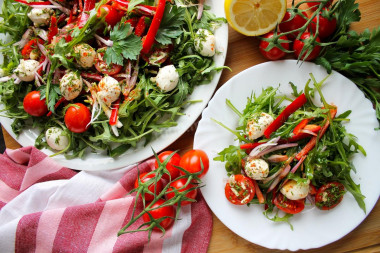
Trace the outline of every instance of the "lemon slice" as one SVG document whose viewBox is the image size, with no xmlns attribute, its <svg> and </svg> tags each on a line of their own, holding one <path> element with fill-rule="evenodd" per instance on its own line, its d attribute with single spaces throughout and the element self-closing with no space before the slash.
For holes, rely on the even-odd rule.
<svg viewBox="0 0 380 253">
<path fill-rule="evenodd" d="M 277 23 L 280 23 L 284 16 L 286 11 L 287 5 L 286 0 L 225 0 L 225 11 L 226 17 L 228 21 L 232 28 L 241 33 L 248 36 L 256 36 L 264 34 L 274 29 Z"/>
</svg>

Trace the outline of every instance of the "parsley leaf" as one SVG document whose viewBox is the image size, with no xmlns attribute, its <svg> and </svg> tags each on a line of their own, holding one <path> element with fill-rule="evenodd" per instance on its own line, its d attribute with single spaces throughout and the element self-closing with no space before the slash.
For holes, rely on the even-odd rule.
<svg viewBox="0 0 380 253">
<path fill-rule="evenodd" d="M 128 12 L 130 12 L 139 4 L 144 2 L 144 0 L 131 0 L 128 5 Z"/>
<path fill-rule="evenodd" d="M 139 37 L 131 33 L 130 24 L 125 24 L 121 22 L 117 25 L 114 28 L 110 33 L 110 38 L 113 42 L 113 46 L 107 48 L 104 56 L 105 62 L 109 65 L 112 63 L 120 65 L 123 65 L 123 58 L 132 60 L 136 60 L 142 48 L 142 43 Z"/>
<path fill-rule="evenodd" d="M 176 6 L 172 6 L 168 3 L 165 8 L 164 14 L 160 26 L 159 30 L 158 30 L 155 38 L 158 43 L 165 45 L 171 44 L 172 43 L 171 39 L 173 39 L 177 38 L 182 34 L 182 30 L 181 27 L 184 23 L 185 8 L 178 7 Z"/>
</svg>

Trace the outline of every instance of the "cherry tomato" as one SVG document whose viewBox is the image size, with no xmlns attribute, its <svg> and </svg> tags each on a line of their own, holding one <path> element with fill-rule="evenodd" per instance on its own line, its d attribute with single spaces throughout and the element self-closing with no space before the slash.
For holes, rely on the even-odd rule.
<svg viewBox="0 0 380 253">
<path fill-rule="evenodd" d="M 29 114 L 33 116 L 38 116 L 36 117 L 42 116 L 46 114 L 48 110 L 46 103 L 46 99 L 41 100 L 40 97 L 40 91 L 31 91 L 24 97 L 23 104 L 24 110 Z"/>
<path fill-rule="evenodd" d="M 309 0 L 310 2 L 308 2 L 307 3 L 308 7 L 311 8 L 312 12 L 313 11 L 317 10 L 319 6 L 322 3 L 318 2 L 311 2 L 311 1 L 315 1 L 313 0 Z M 333 1 L 334 0 L 331 0 L 327 2 L 325 6 L 326 7 L 332 6 L 331 5 Z"/>
<path fill-rule="evenodd" d="M 152 220 L 148 214 L 149 213 L 152 215 L 153 219 L 159 219 L 167 216 L 168 218 L 163 219 L 160 223 L 161 226 L 165 229 L 169 228 L 174 222 L 175 214 L 175 209 L 173 206 L 169 206 L 159 207 L 165 202 L 165 201 L 161 199 L 160 199 L 155 203 L 153 204 L 151 208 L 153 208 L 160 207 L 156 209 L 150 211 L 142 216 L 144 221 L 144 222 L 148 222 Z M 160 229 L 156 227 L 153 228 L 160 231 Z"/>
<path fill-rule="evenodd" d="M 283 211 L 290 214 L 295 214 L 301 212 L 304 208 L 305 207 L 304 203 L 304 199 L 296 200 L 291 200 L 286 198 L 283 194 L 279 192 L 274 199 L 273 202 L 277 207 L 278 208 Z"/>
<path fill-rule="evenodd" d="M 176 190 L 180 192 L 186 191 L 192 188 L 196 187 L 196 185 L 191 183 L 190 183 L 185 187 L 187 180 L 186 178 L 180 178 L 182 179 L 178 179 L 170 183 L 170 185 L 166 194 L 166 197 L 168 200 L 174 198 Z M 195 201 L 198 192 L 197 189 L 196 189 L 189 191 L 186 195 L 187 198 L 194 199 Z M 193 203 L 190 201 L 181 201 L 181 206 L 187 205 Z"/>
<path fill-rule="evenodd" d="M 179 166 L 181 158 L 179 154 L 177 153 L 175 153 L 168 162 L 166 166 L 166 168 L 169 172 L 170 173 L 170 177 L 169 179 L 169 175 L 165 173 L 162 177 L 167 180 L 171 179 L 172 180 L 178 177 L 179 175 L 180 174 L 178 169 L 173 166 Z M 168 157 L 170 155 L 174 152 L 172 151 L 164 151 L 158 155 L 159 160 L 161 163 L 165 161 Z M 158 167 L 158 163 L 156 159 L 155 164 L 155 168 L 157 169 Z"/>
<path fill-rule="evenodd" d="M 293 47 L 294 52 L 297 58 L 299 58 L 308 61 L 315 59 L 319 55 L 321 48 L 321 46 L 317 45 L 315 45 L 310 54 L 304 59 L 304 57 L 310 50 L 303 52 L 301 58 L 300 55 L 305 44 L 305 43 L 309 43 L 311 36 L 311 34 L 307 32 L 304 32 L 300 37 L 300 39 L 296 39 L 294 42 Z M 321 42 L 320 41 L 319 37 L 316 37 L 316 41 L 319 42 Z"/>
<path fill-rule="evenodd" d="M 158 194 L 162 191 L 163 187 L 163 184 L 161 180 L 160 180 L 155 183 L 153 179 L 152 182 L 148 187 L 148 190 L 153 193 L 145 193 L 144 195 L 144 199 L 147 201 L 151 201 L 154 200 L 154 192 L 156 195 Z M 141 173 L 143 174 L 140 174 L 139 178 L 141 183 L 145 183 L 149 181 L 150 180 L 155 178 L 155 174 L 149 173 L 151 174 L 145 173 Z M 139 187 L 139 180 L 137 179 L 136 179 L 134 187 L 137 188 Z"/>
<path fill-rule="evenodd" d="M 21 51 L 21 53 L 24 59 L 29 59 L 30 57 L 30 53 L 35 51 L 36 55 L 40 55 L 40 51 L 38 47 L 37 42 L 40 44 L 44 44 L 44 42 L 43 40 L 38 38 L 39 39 L 32 39 L 25 45 Z"/>
<path fill-rule="evenodd" d="M 345 193 L 344 185 L 338 182 L 330 182 L 326 184 L 319 188 L 315 196 L 315 203 L 318 208 L 322 210 L 329 210 L 333 208 L 339 204 L 342 200 Z"/>
<path fill-rule="evenodd" d="M 199 176 L 201 178 L 206 174 L 209 168 L 209 160 L 207 155 L 204 151 L 200 150 L 190 150 L 183 155 L 180 161 L 180 167 L 187 171 L 191 173 L 196 173 L 202 171 L 201 160 L 204 168 L 203 171 Z M 185 174 L 181 171 L 180 172 L 181 174 Z"/>
<path fill-rule="evenodd" d="M 314 185 L 310 184 L 309 185 L 309 191 L 310 195 L 315 195 L 317 193 L 317 189 Z"/>
<path fill-rule="evenodd" d="M 110 5 L 104 4 L 105 5 L 101 5 L 98 10 L 97 15 L 98 18 L 106 16 L 105 17 L 105 19 L 106 23 L 112 26 L 116 25 L 121 19 L 121 15 L 119 13 L 116 8 L 115 8 Z"/>
<path fill-rule="evenodd" d="M 268 51 L 265 51 L 269 44 L 269 42 L 264 40 L 261 40 L 259 47 L 261 54 L 266 58 L 270 60 L 278 60 L 282 58 L 286 55 L 286 52 L 283 51 L 277 47 L 274 47 Z M 263 38 L 264 38 L 270 39 L 268 38 L 273 38 L 274 33 L 272 32 L 270 32 L 263 36 Z M 289 50 L 289 43 L 281 43 L 281 46 L 287 50 Z M 284 40 L 288 40 L 287 36 L 285 35 L 281 36 L 280 35 L 279 39 Z"/>
<path fill-rule="evenodd" d="M 299 28 L 303 26 L 307 21 L 299 12 L 293 12 L 287 11 L 283 19 L 279 25 L 279 28 L 281 32 L 287 32 L 298 29 Z M 298 31 L 296 32 L 291 33 L 287 36 L 290 38 L 296 38 L 299 33 Z M 301 13 L 307 18 L 307 14 L 304 12 Z"/>
<path fill-rule="evenodd" d="M 64 119 L 66 125 L 68 129 L 72 132 L 77 133 L 81 133 L 86 131 L 89 127 L 89 123 L 91 119 L 91 113 L 89 109 L 84 105 L 80 103 L 75 103 L 75 107 L 74 105 L 69 107 L 66 111 Z"/>
<path fill-rule="evenodd" d="M 159 65 L 163 63 L 168 59 L 169 55 L 173 48 L 173 46 L 171 45 L 164 45 L 166 46 L 161 46 L 152 50 L 147 54 L 143 54 L 141 55 L 143 59 L 143 60 L 152 65 Z"/>
<path fill-rule="evenodd" d="M 100 72 L 106 75 L 113 75 L 117 74 L 122 70 L 123 66 L 112 63 L 109 66 L 103 59 L 103 57 L 106 49 L 104 48 L 100 48 L 102 49 L 98 49 L 95 60 L 95 68 Z"/>
<path fill-rule="evenodd" d="M 323 15 L 319 15 L 319 22 L 318 37 L 320 37 L 322 39 L 326 38 L 333 34 L 336 29 L 337 21 L 335 17 L 333 17 L 330 19 L 327 18 L 322 16 Z M 317 29 L 316 27 L 318 15 L 315 17 L 314 17 L 310 25 L 309 24 L 309 29 L 314 35 Z"/>
<path fill-rule="evenodd" d="M 255 195 L 255 187 L 251 179 L 243 175 L 239 174 L 237 175 L 232 175 L 233 179 L 231 178 L 230 178 L 225 187 L 225 195 L 229 202 L 236 205 L 244 205 L 248 203 L 252 200 Z"/>
</svg>

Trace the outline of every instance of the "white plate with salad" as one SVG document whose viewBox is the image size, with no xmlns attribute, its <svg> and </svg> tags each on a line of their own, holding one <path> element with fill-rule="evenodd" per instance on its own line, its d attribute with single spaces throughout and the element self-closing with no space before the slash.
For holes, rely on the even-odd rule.
<svg viewBox="0 0 380 253">
<path fill-rule="evenodd" d="M 340 203 L 330 210 L 319 210 L 314 203 L 318 203 L 317 199 L 305 202 L 305 197 L 310 198 L 311 187 L 304 193 L 296 192 L 299 196 L 297 202 L 301 201 L 304 209 L 300 212 L 287 217 L 285 222 L 275 222 L 267 218 L 264 214 L 264 205 L 259 203 L 258 197 L 254 197 L 248 207 L 244 198 L 238 205 L 230 203 L 225 196 L 225 187 L 231 182 L 225 168 L 225 163 L 213 159 L 221 155 L 217 154 L 231 145 L 237 147 L 241 144 L 235 134 L 227 129 L 234 131 L 239 125 L 239 117 L 225 101 L 230 101 L 234 108 L 241 113 L 246 107 L 250 95 L 255 94 L 256 98 L 266 90 L 278 88 L 276 98 L 284 95 L 292 100 L 296 97 L 294 93 L 295 88 L 299 91 L 304 90 L 311 73 L 318 82 L 327 76 L 325 69 L 312 63 L 306 62 L 299 64 L 294 60 L 279 61 L 263 63 L 250 68 L 236 75 L 221 87 L 210 101 L 207 108 L 203 111 L 201 120 L 195 135 L 194 148 L 204 150 L 210 158 L 210 168 L 204 179 L 205 187 L 202 188 L 202 193 L 213 212 L 225 225 L 238 235 L 251 242 L 271 249 L 292 250 L 308 249 L 321 247 L 340 239 L 358 226 L 372 210 L 380 195 L 380 188 L 377 183 L 377 179 L 380 175 L 378 168 L 378 155 L 380 151 L 380 133 L 374 129 L 379 127 L 372 104 L 364 96 L 355 84 L 337 72 L 333 72 L 324 82 L 321 91 L 328 104 L 333 104 L 337 106 L 337 117 L 347 111 L 351 110 L 347 120 L 335 121 L 344 126 L 347 132 L 357 136 L 356 142 L 366 151 L 366 156 L 359 152 L 353 155 L 350 159 L 357 172 L 350 171 L 350 176 L 355 184 L 360 185 L 360 189 L 365 198 L 360 198 L 362 202 L 361 207 L 348 189 Z M 338 147 L 331 143 L 321 149 L 311 150 L 299 168 L 290 167 L 295 174 L 289 173 L 289 167 L 285 177 L 281 177 L 285 184 L 278 183 L 278 189 L 294 179 L 298 185 L 299 176 L 309 178 L 308 168 L 316 165 L 307 163 L 308 157 L 318 157 L 318 153 L 329 152 L 329 147 Z M 292 125 L 288 122 L 305 113 L 301 110 L 289 116 L 288 121 L 270 135 Z M 266 195 L 276 192 L 275 199 L 281 194 L 286 201 L 291 200 L 292 196 L 275 188 Z M 262 152 L 262 159 L 273 161 L 287 155 L 288 151 L 284 151 L 270 158 Z M 269 202 L 274 206 L 273 213 L 268 218 L 287 216 L 274 205 L 270 198 Z M 323 114 L 328 114 L 330 110 L 326 107 L 317 109 Z M 265 179 L 257 178 L 258 185 L 263 188 Z M 314 98 L 317 105 L 322 106 L 318 93 Z M 259 156 L 258 151 L 248 151 L 249 155 Z M 293 145 L 283 144 L 290 150 L 298 148 Z M 281 103 L 282 109 L 291 103 L 287 101 Z M 284 171 L 273 176 L 269 184 L 277 177 Z M 251 176 L 244 166 L 245 176 Z M 313 114 L 309 121 L 318 119 Z M 324 136 L 333 136 L 327 130 Z M 241 139 L 247 138 L 250 133 L 245 136 L 241 134 Z M 311 129 L 304 132 L 311 135 Z M 313 184 L 313 180 L 308 180 L 308 184 Z M 305 139 L 303 145 L 310 141 Z M 313 193 L 316 198 L 319 191 L 317 188 L 317 194 Z M 327 200 L 320 197 L 319 201 Z M 293 124 L 298 125 L 301 120 Z M 293 87 L 288 83 L 293 82 Z M 342 147 L 342 142 L 337 146 Z M 244 131 L 244 127 L 239 128 Z M 241 193 L 235 191 L 237 195 Z"/>
<path fill-rule="evenodd" d="M 32 5 L 33 10 L 18 6 L 13 9 L 14 1 L 0 1 L 0 5 L 7 4 L 6 10 L 20 13 L 8 21 L 21 32 L 5 24 L 3 29 L 14 33 L 7 37 L 3 52 L 4 59 L 2 84 L 3 88 L 2 115 L 10 112 L 13 117 L 0 117 L 2 125 L 22 146 L 36 145 L 49 155 L 59 154 L 53 158 L 62 165 L 79 170 L 105 170 L 118 168 L 138 162 L 153 155 L 152 150 L 159 152 L 179 138 L 194 122 L 201 113 L 214 92 L 221 74 L 227 51 L 228 33 L 227 25 L 220 17 L 224 17 L 223 6 L 214 0 L 205 1 L 203 12 L 198 11 L 201 7 L 194 1 L 175 1 L 179 5 L 165 6 L 165 1 L 134 1 L 116 0 L 104 7 L 106 1 L 84 0 L 84 6 L 77 6 L 75 1 L 53 1 L 37 2 L 18 0 L 16 2 Z M 28 91 L 34 91 L 48 98 L 48 111 L 42 110 L 43 116 L 38 115 L 38 109 L 32 107 L 27 114 L 22 102 Z M 158 31 L 155 16 L 160 12 L 163 16 Z M 87 110 L 82 123 L 78 120 L 83 110 Z M 57 23 L 58 31 L 50 28 L 51 23 Z M 91 9 L 95 7 L 98 12 L 85 12 L 86 8 Z M 53 46 L 53 57 L 46 57 Z M 45 113 L 54 110 L 49 119 Z M 13 87 L 21 84 L 24 91 Z M 158 112 L 168 112 L 170 116 L 164 116 Z M 72 113 L 71 120 L 66 118 L 67 113 Z M 14 100 L 9 94 L 18 94 Z M 202 12 L 202 19 L 198 20 L 198 14 Z M 116 103 L 120 107 L 113 113 Z M 81 105 L 69 106 L 80 102 L 86 109 Z M 156 37 L 149 36 L 150 30 Z M 215 42 L 211 37 L 214 32 Z"/>
</svg>

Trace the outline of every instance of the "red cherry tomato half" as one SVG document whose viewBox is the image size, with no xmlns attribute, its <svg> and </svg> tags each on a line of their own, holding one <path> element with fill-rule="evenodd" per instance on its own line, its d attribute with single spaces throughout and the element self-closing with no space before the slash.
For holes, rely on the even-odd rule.
<svg viewBox="0 0 380 253">
<path fill-rule="evenodd" d="M 100 48 L 102 49 L 99 49 L 96 55 L 95 62 L 95 68 L 100 72 L 106 75 L 113 75 L 117 74 L 122 70 L 123 66 L 112 63 L 109 65 L 105 62 L 103 58 L 105 50 L 107 50 L 104 48 Z"/>
<path fill-rule="evenodd" d="M 97 15 L 98 18 L 106 16 L 105 17 L 105 19 L 106 23 L 112 26 L 116 25 L 121 19 L 121 16 L 117 10 L 117 9 L 109 5 L 103 4 L 105 5 L 101 5 L 98 10 Z"/>
<path fill-rule="evenodd" d="M 152 193 L 146 193 L 144 194 L 144 198 L 146 201 L 150 201 L 154 200 L 154 192 L 156 195 L 158 194 L 162 191 L 163 187 L 163 184 L 161 180 L 158 180 L 155 184 L 154 180 L 152 180 L 152 183 L 148 186 L 148 190 Z M 155 174 L 149 173 L 151 174 L 146 173 L 142 173 L 139 177 L 141 183 L 145 183 L 151 180 L 155 178 Z M 138 179 L 136 179 L 135 184 L 135 188 L 138 188 L 140 184 Z"/>
<path fill-rule="evenodd" d="M 204 166 L 203 171 L 199 176 L 201 178 L 206 174 L 209 168 L 209 160 L 207 155 L 204 151 L 200 150 L 190 150 L 183 155 L 180 161 L 180 167 L 187 171 L 191 173 L 196 173 L 201 171 L 202 169 L 201 162 L 202 160 L 203 168 Z M 179 173 L 184 174 L 182 171 Z"/>
<path fill-rule="evenodd" d="M 240 175 L 233 175 L 234 179 L 233 180 L 230 178 L 225 187 L 225 195 L 228 201 L 236 205 L 244 205 L 248 203 L 252 200 L 255 195 L 255 187 L 251 179 L 243 175 L 238 174 Z"/>
<path fill-rule="evenodd" d="M 89 123 L 91 119 L 91 113 L 89 109 L 84 105 L 80 103 L 75 103 L 75 106 L 73 105 L 69 107 L 66 111 L 64 119 L 66 125 L 68 129 L 72 132 L 77 133 L 81 133 L 86 131 L 89 127 Z"/>
<path fill-rule="evenodd" d="M 333 34 L 334 33 L 336 29 L 337 21 L 335 17 L 333 17 L 329 20 L 328 18 L 324 17 L 321 15 L 319 15 L 319 22 L 318 37 L 320 37 L 322 39 L 326 38 Z M 318 16 L 314 17 L 310 25 L 309 26 L 309 30 L 314 34 L 315 34 L 317 27 L 316 29 L 317 20 Z"/>
<path fill-rule="evenodd" d="M 162 177 L 167 180 L 171 179 L 172 180 L 178 177 L 179 175 L 180 174 L 178 169 L 173 166 L 179 166 L 181 158 L 179 154 L 177 153 L 175 153 L 168 162 L 166 166 L 166 168 L 169 172 L 170 173 L 170 177 L 169 179 L 169 175 L 165 173 Z M 159 160 L 161 163 L 165 161 L 173 152 L 174 151 L 164 151 L 158 155 Z M 156 159 L 155 164 L 155 168 L 157 169 L 158 167 L 158 163 Z"/>
<path fill-rule="evenodd" d="M 187 181 L 186 177 L 181 179 L 178 179 L 170 183 L 170 185 L 166 194 L 166 197 L 168 200 L 174 198 L 176 190 L 179 192 L 187 191 L 188 190 L 197 186 L 194 184 L 189 183 L 185 188 L 184 186 L 186 185 Z M 191 199 L 195 200 L 198 192 L 197 189 L 193 189 L 186 194 L 186 197 Z M 181 201 L 181 206 L 187 205 L 193 203 L 190 201 Z"/>
<path fill-rule="evenodd" d="M 293 47 L 294 52 L 296 57 L 307 61 L 310 61 L 314 59 L 319 55 L 321 48 L 321 46 L 317 45 L 315 45 L 310 54 L 305 58 L 304 57 L 310 50 L 303 52 L 301 58 L 300 55 L 305 44 L 307 42 L 310 40 L 311 34 L 307 32 L 304 32 L 300 37 L 300 39 L 296 39 L 294 42 Z M 316 42 L 320 42 L 320 41 L 319 37 L 316 37 Z"/>
<path fill-rule="evenodd" d="M 315 203 L 318 208 L 322 210 L 329 210 L 337 206 L 342 200 L 345 193 L 344 185 L 338 182 L 330 182 L 326 184 L 319 188 L 315 196 Z"/>
<path fill-rule="evenodd" d="M 262 55 L 266 58 L 270 60 L 278 60 L 282 58 L 286 55 L 286 52 L 283 51 L 277 47 L 274 47 L 268 51 L 264 50 L 268 47 L 269 43 L 268 41 L 262 40 L 261 41 L 259 47 L 259 49 Z M 265 35 L 262 37 L 268 39 L 273 38 L 274 33 L 272 32 L 270 32 Z M 287 50 L 289 50 L 289 43 L 281 43 L 281 46 Z M 286 35 L 284 35 L 279 38 L 279 39 L 284 40 L 288 40 L 288 39 Z"/>
<path fill-rule="evenodd" d="M 293 200 L 287 199 L 284 195 L 279 192 L 274 199 L 273 202 L 276 206 L 276 207 L 285 212 L 291 214 L 295 214 L 301 212 L 304 208 L 305 207 L 304 203 L 304 199 L 297 200 Z"/>
<path fill-rule="evenodd" d="M 151 208 L 158 208 L 147 212 L 152 215 L 153 219 L 159 219 L 164 217 L 168 217 L 159 223 L 165 229 L 169 228 L 174 222 L 175 214 L 175 208 L 172 206 L 168 206 L 160 207 L 165 201 L 161 199 L 160 199 L 155 203 L 153 204 Z M 146 212 L 143 216 L 143 218 L 144 222 L 148 222 L 152 220 L 150 217 Z M 159 230 L 160 232 L 160 228 L 154 227 L 155 230 Z"/>
<path fill-rule="evenodd" d="M 24 97 L 23 104 L 24 110 L 29 114 L 33 116 L 38 116 L 36 117 L 42 116 L 46 114 L 48 110 L 46 103 L 46 99 L 40 100 L 40 91 L 31 91 Z"/>
<path fill-rule="evenodd" d="M 307 21 L 300 13 L 294 13 L 287 11 L 283 19 L 279 25 L 279 28 L 281 32 L 287 32 L 298 29 L 299 28 L 303 26 Z M 294 32 L 290 34 L 287 36 L 290 38 L 296 38 L 299 32 Z M 302 13 L 307 19 L 307 15 L 306 12 L 302 12 Z M 293 19 L 292 17 L 293 15 Z"/>
</svg>

